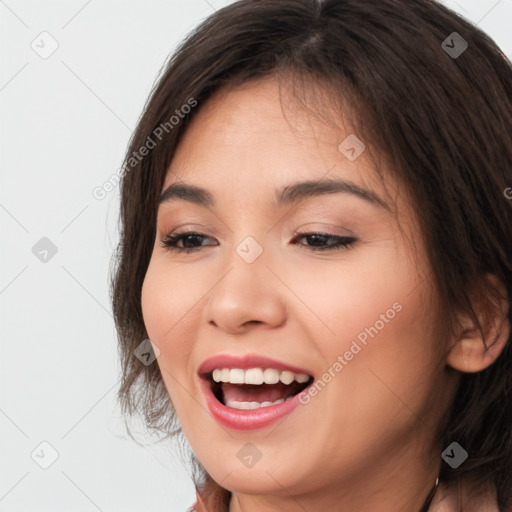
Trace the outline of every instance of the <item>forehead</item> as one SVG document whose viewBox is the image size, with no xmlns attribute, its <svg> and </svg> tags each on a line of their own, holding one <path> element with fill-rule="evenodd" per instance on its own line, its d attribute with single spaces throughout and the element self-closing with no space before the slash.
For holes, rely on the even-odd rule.
<svg viewBox="0 0 512 512">
<path fill-rule="evenodd" d="M 226 192 L 233 191 L 239 197 L 249 195 L 254 199 L 261 194 L 268 198 L 272 193 L 272 201 L 276 199 L 274 192 L 292 182 L 311 180 L 344 180 L 372 192 L 381 197 L 389 193 L 387 183 L 385 190 L 381 179 L 375 171 L 375 165 L 369 157 L 367 148 L 343 119 L 338 126 L 329 124 L 309 110 L 302 107 L 285 87 L 280 87 L 276 78 L 265 78 L 246 83 L 236 87 L 225 87 L 216 92 L 199 110 L 187 128 L 174 155 L 162 190 L 166 190 L 171 183 L 181 180 L 209 189 L 218 197 L 226 196 Z M 356 159 L 347 158 L 346 150 L 353 146 L 356 151 Z"/>
</svg>

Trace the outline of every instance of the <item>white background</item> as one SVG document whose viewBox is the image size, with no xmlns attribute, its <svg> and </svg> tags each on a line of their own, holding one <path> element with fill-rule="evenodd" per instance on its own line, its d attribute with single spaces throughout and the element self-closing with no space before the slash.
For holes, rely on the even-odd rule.
<svg viewBox="0 0 512 512">
<path fill-rule="evenodd" d="M 126 146 L 155 78 L 178 42 L 205 17 L 229 2 L 222 0 L 153 0 L 145 1 L 97 0 L 25 1 L 0 0 L 1 65 L 0 70 L 0 170 L 0 225 L 1 229 L 0 276 L 0 511 L 5 512 L 184 511 L 195 502 L 194 486 L 171 444 L 144 450 L 125 435 L 115 400 L 119 377 L 117 343 L 108 295 L 108 275 L 111 254 L 117 242 L 118 189 L 108 193 L 102 201 L 94 198 L 91 191 L 109 179 L 120 167 Z M 445 2 L 491 35 L 508 56 L 512 56 L 512 0 L 462 0 Z M 47 59 L 41 58 L 30 45 L 45 30 L 58 42 L 58 49 Z M 32 253 L 32 248 L 42 237 L 48 237 L 59 251 L 44 264 Z M 38 446 L 46 440 L 60 455 L 48 469 L 41 469 L 30 456 L 35 449 L 40 461 L 50 456 L 50 448 Z"/>
</svg>

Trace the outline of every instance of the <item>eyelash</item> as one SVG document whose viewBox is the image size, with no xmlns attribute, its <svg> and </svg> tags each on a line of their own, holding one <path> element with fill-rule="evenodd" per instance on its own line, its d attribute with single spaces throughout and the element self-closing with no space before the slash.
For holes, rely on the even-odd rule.
<svg viewBox="0 0 512 512">
<path fill-rule="evenodd" d="M 336 243 L 324 247 L 312 246 L 305 246 L 299 243 L 303 248 L 310 247 L 312 251 L 325 251 L 342 250 L 347 249 L 354 244 L 358 240 L 354 237 L 346 237 L 333 235 L 325 233 L 297 233 L 295 238 L 306 238 L 314 236 L 318 236 L 336 240 Z M 186 253 L 196 252 L 201 246 L 190 248 L 184 248 L 176 246 L 178 242 L 190 236 L 209 238 L 207 236 L 197 232 L 181 232 L 174 235 L 167 234 L 161 242 L 160 246 L 167 250 L 175 252 Z"/>
</svg>

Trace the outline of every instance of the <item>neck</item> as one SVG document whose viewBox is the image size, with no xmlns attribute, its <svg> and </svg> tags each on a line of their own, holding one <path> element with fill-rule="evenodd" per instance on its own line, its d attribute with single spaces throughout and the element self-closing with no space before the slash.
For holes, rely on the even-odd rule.
<svg viewBox="0 0 512 512">
<path fill-rule="evenodd" d="M 440 468 L 436 467 L 433 471 L 429 472 L 423 483 L 416 481 L 411 484 L 410 479 L 411 472 L 406 476 L 396 479 L 394 484 L 385 487 L 388 489 L 395 489 L 392 493 L 380 486 L 380 492 L 375 492 L 367 485 L 363 489 L 348 485 L 344 486 L 344 491 L 340 491 L 340 482 L 331 489 L 325 487 L 319 492 L 308 494 L 293 494 L 286 492 L 266 496 L 240 493 L 233 493 L 230 501 L 229 512 L 274 512 L 278 510 L 285 510 L 289 512 L 302 512 L 306 510 L 336 510 L 341 512 L 357 510 L 364 510 L 368 512 L 394 512 L 398 510 L 424 512 L 430 512 L 433 501 L 437 493 L 437 475 Z M 365 478 L 360 476 L 359 482 L 366 483 Z M 398 487 L 395 482 L 401 482 Z"/>
</svg>

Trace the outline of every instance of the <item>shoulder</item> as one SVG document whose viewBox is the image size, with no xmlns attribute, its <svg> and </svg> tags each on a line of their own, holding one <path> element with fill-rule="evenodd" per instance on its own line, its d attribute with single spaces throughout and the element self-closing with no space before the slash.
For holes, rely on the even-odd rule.
<svg viewBox="0 0 512 512">
<path fill-rule="evenodd" d="M 495 490 L 490 488 L 483 489 L 469 482 L 465 482 L 460 485 L 456 483 L 449 486 L 441 483 L 432 503 L 430 512 L 457 512 L 461 510 L 465 512 L 500 512 L 497 501 Z"/>
</svg>

